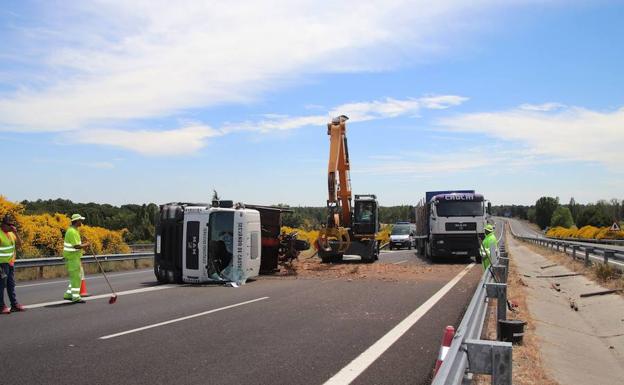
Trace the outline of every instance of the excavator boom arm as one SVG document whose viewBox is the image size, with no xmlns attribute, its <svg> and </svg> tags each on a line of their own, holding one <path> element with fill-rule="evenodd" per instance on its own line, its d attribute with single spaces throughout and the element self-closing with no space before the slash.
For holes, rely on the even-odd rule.
<svg viewBox="0 0 624 385">
<path fill-rule="evenodd" d="M 336 225 L 350 227 L 351 223 L 351 201 L 352 195 L 349 172 L 350 168 L 347 142 L 346 135 L 346 123 L 347 117 L 343 115 L 335 118 L 328 125 L 328 134 L 330 137 L 330 151 L 328 167 L 328 206 L 339 206 L 341 211 L 339 221 Z"/>
</svg>

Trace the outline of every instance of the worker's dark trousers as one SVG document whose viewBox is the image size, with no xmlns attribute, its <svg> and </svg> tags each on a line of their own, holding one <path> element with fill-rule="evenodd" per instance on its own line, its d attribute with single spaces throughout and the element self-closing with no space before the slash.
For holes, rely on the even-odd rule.
<svg viewBox="0 0 624 385">
<path fill-rule="evenodd" d="M 4 292 L 5 286 L 12 307 L 17 305 L 15 290 L 15 283 L 14 266 L 10 266 L 9 263 L 1 263 L 0 268 L 2 271 L 0 274 L 3 278 L 0 281 L 0 309 L 5 306 L 4 297 Z"/>
</svg>

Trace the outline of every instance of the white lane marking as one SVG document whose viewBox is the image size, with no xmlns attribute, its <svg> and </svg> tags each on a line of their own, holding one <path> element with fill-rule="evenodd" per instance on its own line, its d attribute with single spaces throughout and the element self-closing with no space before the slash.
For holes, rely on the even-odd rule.
<svg viewBox="0 0 624 385">
<path fill-rule="evenodd" d="M 27 287 L 47 285 L 63 283 L 64 284 L 68 284 L 68 279 L 64 280 L 60 280 L 31 284 L 17 285 L 16 288 L 20 288 Z M 152 269 L 148 269 L 150 270 L 146 270 L 134 272 L 123 273 L 108 275 L 109 279 L 120 276 L 131 275 L 150 273 L 154 273 Z M 97 276 L 89 276 L 85 277 L 85 280 L 104 279 L 101 275 Z"/>
<path fill-rule="evenodd" d="M 400 264 L 408 262 L 408 260 L 403 260 L 401 261 L 395 262 L 392 264 Z"/>
<path fill-rule="evenodd" d="M 471 263 L 449 282 L 396 326 L 331 378 L 323 384 L 326 385 L 344 385 L 349 384 L 355 379 L 375 361 L 423 316 L 447 293 L 452 289 L 454 285 L 462 279 L 470 270 L 475 264 Z"/>
<path fill-rule="evenodd" d="M 142 293 L 161 290 L 178 287 L 183 287 L 180 285 L 160 285 L 151 287 L 135 289 L 125 291 L 117 292 L 117 296 L 122 296 Z M 27 305 L 24 306 L 25 308 L 30 309 L 38 308 L 52 305 L 65 304 L 65 303 L 69 304 L 70 301 L 64 300 L 59 301 L 54 301 L 50 302 Z M 94 295 L 95 296 L 83 297 L 82 299 L 86 301 L 90 301 L 105 298 L 110 298 L 112 294 L 108 294 Z"/>
<path fill-rule="evenodd" d="M 252 303 L 270 298 L 268 297 L 260 297 L 260 298 L 238 303 L 207 311 L 162 322 L 122 332 L 105 336 L 100 337 L 98 338 L 104 340 L 114 338 L 116 337 L 133 333 L 174 323 L 202 316 L 220 311 L 229 309 Z"/>
</svg>

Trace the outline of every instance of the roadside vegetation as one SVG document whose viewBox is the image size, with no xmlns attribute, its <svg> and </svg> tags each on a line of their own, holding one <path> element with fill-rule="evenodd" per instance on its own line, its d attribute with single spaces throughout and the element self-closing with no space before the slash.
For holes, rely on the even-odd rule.
<svg viewBox="0 0 624 385">
<path fill-rule="evenodd" d="M 612 199 L 608 201 L 604 200 L 588 204 L 578 204 L 573 197 L 568 204 L 560 204 L 559 198 L 547 197 L 540 197 L 533 206 L 512 205 L 502 206 L 493 206 L 493 215 L 518 218 L 527 220 L 535 224 L 541 229 L 547 231 L 547 236 L 561 238 L 598 239 L 624 239 L 624 231 L 610 231 L 610 227 L 615 223 L 619 224 L 620 228 L 624 230 L 624 200 Z"/>
<path fill-rule="evenodd" d="M 18 250 L 18 258 L 30 258 L 54 256 L 62 256 L 64 231 L 70 226 L 70 219 L 66 214 L 57 213 L 27 214 L 23 204 L 11 202 L 0 196 L 0 219 L 6 214 L 10 214 L 16 219 L 18 232 L 23 242 L 21 250 Z M 111 230 L 101 227 L 84 225 L 81 229 L 82 236 L 92 242 L 94 251 L 101 254 L 128 253 L 130 249 L 124 240 L 127 229 Z"/>
</svg>

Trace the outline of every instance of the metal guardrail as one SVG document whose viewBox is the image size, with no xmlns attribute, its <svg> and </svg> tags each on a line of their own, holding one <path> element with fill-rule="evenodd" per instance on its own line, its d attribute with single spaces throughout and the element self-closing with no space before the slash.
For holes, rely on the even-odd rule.
<svg viewBox="0 0 624 385">
<path fill-rule="evenodd" d="M 589 243 L 602 244 L 607 244 L 620 246 L 624 246 L 624 240 L 620 239 L 595 239 L 573 238 L 559 238 L 547 237 L 548 239 L 568 241 L 577 242 Z"/>
<path fill-rule="evenodd" d="M 506 294 L 506 283 L 495 282 L 493 276 L 496 275 L 501 282 L 506 282 L 507 278 L 508 260 L 505 246 L 504 227 L 498 251 L 493 247 L 491 251 L 492 259 L 493 274 L 488 271 L 484 272 L 450 346 L 443 362 L 431 385 L 448 385 L 471 384 L 473 374 L 488 374 L 492 376 L 492 384 L 503 385 L 512 385 L 512 343 L 506 342 L 480 340 L 486 317 L 489 298 L 497 298 L 497 319 L 506 319 L 506 307 L 507 303 Z M 496 330 L 499 336 L 500 331 Z"/>
<path fill-rule="evenodd" d="M 510 226 L 512 235 L 517 239 L 522 240 L 569 254 L 576 260 L 578 254 L 578 258 L 584 259 L 586 265 L 590 265 L 592 259 L 602 259 L 603 263 L 617 266 L 622 268 L 624 263 L 624 251 L 611 248 L 604 245 L 583 245 L 581 240 L 573 240 L 575 241 L 561 239 L 525 236 L 518 235 L 513 231 L 513 227 Z"/>
<path fill-rule="evenodd" d="M 15 262 L 15 268 L 26 268 L 54 266 L 64 265 L 65 263 L 63 257 L 49 257 L 45 258 L 35 258 L 17 259 Z M 98 255 L 97 257 L 100 262 L 115 261 L 121 261 L 134 260 L 135 262 L 140 259 L 149 259 L 155 257 L 153 252 L 148 253 L 139 253 L 117 254 Z M 94 255 L 86 255 L 81 258 L 82 263 L 95 263 L 96 261 Z"/>
</svg>

